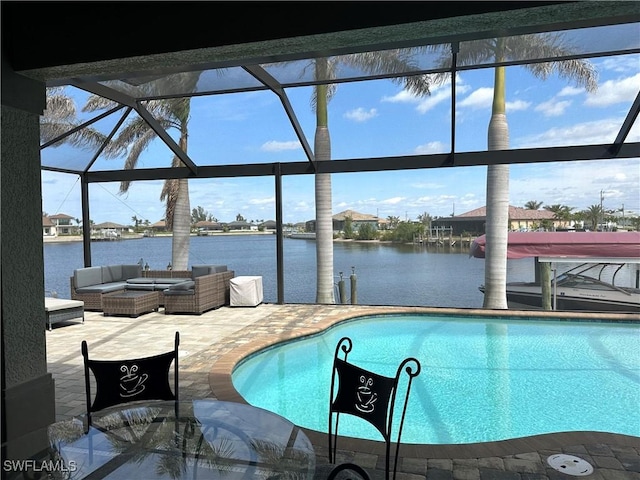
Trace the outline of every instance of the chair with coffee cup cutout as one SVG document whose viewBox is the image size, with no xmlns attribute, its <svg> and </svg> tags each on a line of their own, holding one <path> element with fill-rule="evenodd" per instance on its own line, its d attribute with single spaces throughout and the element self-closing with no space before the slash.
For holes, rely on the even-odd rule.
<svg viewBox="0 0 640 480">
<path fill-rule="evenodd" d="M 412 357 L 404 359 L 398 367 L 394 377 L 384 376 L 367 370 L 347 361 L 348 354 L 351 352 L 353 344 L 349 337 L 343 337 L 338 343 L 335 350 L 331 381 L 329 412 L 329 463 L 335 464 L 340 413 L 358 417 L 372 424 L 383 437 L 386 446 L 385 480 L 395 479 L 401 438 L 412 381 L 421 371 L 420 361 Z M 393 442 L 395 446 L 394 453 L 393 468 L 391 468 L 391 447 Z M 398 414 L 400 418 L 394 424 L 394 413 Z M 396 400 L 400 400 L 402 404 L 396 405 Z M 404 373 L 407 379 L 402 379 Z M 398 395 L 400 388 L 403 392 Z"/>
<path fill-rule="evenodd" d="M 114 406 L 131 402 L 161 400 L 175 400 L 177 418 L 177 412 L 179 395 L 178 388 L 178 358 L 179 332 L 175 332 L 174 349 L 168 352 L 152 356 L 139 358 L 118 360 L 97 360 L 89 359 L 87 341 L 82 341 L 81 349 L 84 360 L 84 366 L 87 412 L 86 430 L 88 431 L 93 422 L 92 413 Z M 95 396 L 92 400 L 90 371 L 95 379 L 96 391 Z M 173 392 L 170 383 L 170 370 L 173 362 Z"/>
</svg>

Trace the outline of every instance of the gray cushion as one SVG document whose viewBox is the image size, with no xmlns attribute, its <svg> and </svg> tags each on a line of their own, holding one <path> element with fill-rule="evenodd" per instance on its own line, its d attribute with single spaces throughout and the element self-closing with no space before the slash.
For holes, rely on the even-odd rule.
<svg viewBox="0 0 640 480">
<path fill-rule="evenodd" d="M 227 271 L 227 265 L 211 265 L 209 266 L 210 270 L 210 273 L 218 273 Z"/>
<path fill-rule="evenodd" d="M 132 284 L 153 284 L 155 281 L 155 279 L 142 277 L 136 277 L 132 278 L 128 278 L 125 283 Z"/>
<path fill-rule="evenodd" d="M 208 274 L 214 273 L 218 273 L 227 271 L 227 265 L 209 265 L 203 264 L 205 265 L 192 265 L 192 278 L 196 278 L 196 277 Z"/>
<path fill-rule="evenodd" d="M 192 278 L 194 279 L 200 276 L 206 275 L 209 274 L 209 266 L 205 265 L 193 265 L 192 268 Z"/>
<path fill-rule="evenodd" d="M 135 284 L 127 283 L 126 285 L 126 289 L 129 290 L 140 290 L 153 291 L 154 289 L 154 284 L 150 283 L 146 284 Z"/>
<path fill-rule="evenodd" d="M 120 290 L 124 290 L 127 285 L 125 282 L 114 282 L 106 284 L 100 284 L 78 288 L 75 290 L 79 293 L 106 293 Z"/>
<path fill-rule="evenodd" d="M 195 291 L 193 289 L 181 290 L 171 289 L 167 289 L 163 291 L 163 295 L 165 296 L 184 295 L 194 295 Z"/>
<path fill-rule="evenodd" d="M 191 280 L 187 280 L 182 282 L 174 284 L 170 286 L 169 285 L 169 290 L 184 290 L 193 289 L 195 285 L 195 281 Z"/>
<path fill-rule="evenodd" d="M 77 288 L 85 287 L 93 285 L 100 285 L 102 282 L 102 267 L 98 266 L 96 267 L 87 267 L 79 269 L 74 270 L 74 286 Z"/>
<path fill-rule="evenodd" d="M 130 278 L 142 277 L 142 269 L 141 265 L 137 264 L 123 264 L 122 267 L 122 281 Z"/>
<path fill-rule="evenodd" d="M 179 278 L 175 277 L 177 278 L 152 278 L 147 280 L 153 280 L 153 283 L 170 285 L 179 283 L 190 280 L 189 278 Z"/>
<path fill-rule="evenodd" d="M 125 280 L 122 274 L 122 265 L 110 265 L 106 266 L 102 266 L 102 283 L 108 283 L 112 282 Z"/>
</svg>

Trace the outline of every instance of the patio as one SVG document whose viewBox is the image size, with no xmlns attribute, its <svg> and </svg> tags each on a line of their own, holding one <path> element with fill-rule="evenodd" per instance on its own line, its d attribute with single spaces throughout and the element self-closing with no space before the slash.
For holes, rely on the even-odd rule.
<svg viewBox="0 0 640 480">
<path fill-rule="evenodd" d="M 246 353 L 275 340 L 317 331 L 345 317 L 382 311 L 382 308 L 345 305 L 286 305 L 262 304 L 254 308 L 239 308 L 223 307 L 198 316 L 166 315 L 161 311 L 143 315 L 137 318 L 107 317 L 98 312 L 87 312 L 85 324 L 61 322 L 45 333 L 48 368 L 55 380 L 56 420 L 66 420 L 85 412 L 84 383 L 80 345 L 86 339 L 95 358 L 124 357 L 145 354 L 140 345 L 170 346 L 174 331 L 180 331 L 180 394 L 183 399 L 215 397 L 221 400 L 239 400 L 234 390 L 230 388 L 229 373 L 234 363 Z M 402 446 L 399 480 L 440 479 L 552 479 L 566 476 L 547 466 L 546 459 L 551 455 L 561 453 L 578 456 L 588 461 L 596 469 L 590 478 L 610 480 L 628 480 L 640 478 L 640 439 L 618 435 L 589 432 L 578 432 L 547 435 L 499 442 L 463 445 Z M 378 443 L 365 441 L 341 441 L 340 460 L 351 460 L 373 470 L 383 459 Z M 306 431 L 315 446 L 318 464 L 327 463 L 326 437 L 316 432 Z M 385 307 L 385 311 L 430 311 L 424 308 Z"/>
</svg>

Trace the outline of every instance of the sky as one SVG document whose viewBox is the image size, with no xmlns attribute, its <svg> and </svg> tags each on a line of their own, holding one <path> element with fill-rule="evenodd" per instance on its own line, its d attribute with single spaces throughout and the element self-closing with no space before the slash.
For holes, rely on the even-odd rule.
<svg viewBox="0 0 640 480">
<path fill-rule="evenodd" d="M 640 55 L 590 59 L 598 73 L 598 90 L 592 93 L 555 75 L 541 81 L 522 67 L 507 67 L 507 114 L 510 148 L 542 147 L 613 142 L 640 88 Z M 333 159 L 449 152 L 450 146 L 451 97 L 449 85 L 432 85 L 431 95 L 420 97 L 409 94 L 401 84 L 386 80 L 340 84 L 328 107 Z M 252 92 L 192 98 L 188 153 L 196 164 L 231 164 L 306 161 L 305 155 L 277 97 L 270 92 Z M 433 169 L 417 169 L 389 172 L 332 174 L 333 214 L 349 209 L 362 213 L 411 221 L 425 213 L 435 217 L 458 215 L 485 205 L 486 166 Z M 522 207 L 530 200 L 547 205 L 565 205 L 579 211 L 601 203 L 606 210 L 617 210 L 627 216 L 640 215 L 640 158 L 625 160 L 601 160 L 514 165 L 510 167 L 510 204 Z M 251 221 L 275 220 L 275 184 L 272 176 L 191 180 L 189 184 L 191 209 L 200 206 L 220 222 L 234 221 L 238 214 Z M 493 69 L 461 71 L 456 80 L 456 151 L 482 151 L 487 149 L 487 134 L 493 88 Z M 134 182 L 126 194 L 118 194 L 118 183 L 90 184 L 90 217 L 95 223 L 112 222 L 131 226 L 133 217 L 153 223 L 164 218 L 164 205 L 160 198 L 163 181 Z M 80 182 L 76 175 L 42 171 L 42 210 L 48 214 L 62 213 L 81 219 Z M 283 177 L 283 223 L 297 223 L 314 219 L 314 178 L 310 174 Z M 309 144 L 313 148 L 315 116 L 310 104 L 311 88 L 301 87 L 286 90 Z M 140 158 L 140 167 L 168 166 L 173 154 L 157 140 Z M 62 158 L 87 161 L 87 153 L 50 148 L 43 150 L 43 159 Z M 122 160 L 98 158 L 94 169 L 121 168 Z M 69 90 L 80 111 L 87 96 L 81 91 Z M 627 141 L 640 141 L 640 120 L 636 120 Z"/>
</svg>

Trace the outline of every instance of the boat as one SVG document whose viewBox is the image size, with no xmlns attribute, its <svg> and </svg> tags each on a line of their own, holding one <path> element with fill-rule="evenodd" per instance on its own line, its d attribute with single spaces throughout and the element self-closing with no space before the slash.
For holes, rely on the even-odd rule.
<svg viewBox="0 0 640 480">
<path fill-rule="evenodd" d="M 640 232 L 511 232 L 508 239 L 507 252 L 507 259 L 536 257 L 536 267 L 541 263 L 551 263 L 555 273 L 554 263 L 572 263 L 577 265 L 551 279 L 551 295 L 552 309 L 557 310 L 631 313 L 640 313 L 640 270 L 636 270 L 635 285 L 616 285 L 616 277 L 625 265 L 640 264 Z M 506 286 L 507 303 L 510 308 L 542 308 L 542 286 L 539 280 L 539 272 L 536 272 L 536 282 L 509 282 Z M 483 234 L 472 243 L 470 255 L 477 258 L 484 258 L 486 238 Z M 479 289 L 484 295 L 485 289 L 482 284 Z"/>
<path fill-rule="evenodd" d="M 640 288 L 617 286 L 615 282 L 615 276 L 627 263 L 582 263 L 562 273 L 551 281 L 551 297 L 555 310 L 587 311 L 598 312 L 619 312 L 640 313 Z M 532 282 L 511 282 L 506 285 L 507 301 L 510 308 L 542 308 L 542 287 L 540 283 Z M 613 268 L 612 282 L 604 281 L 604 273 Z M 597 276 L 588 275 L 589 271 L 597 272 Z M 480 286 L 479 290 L 484 294 L 484 286 Z"/>
</svg>

